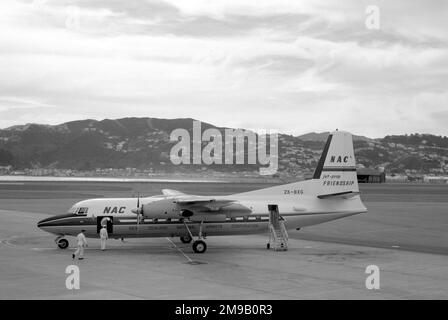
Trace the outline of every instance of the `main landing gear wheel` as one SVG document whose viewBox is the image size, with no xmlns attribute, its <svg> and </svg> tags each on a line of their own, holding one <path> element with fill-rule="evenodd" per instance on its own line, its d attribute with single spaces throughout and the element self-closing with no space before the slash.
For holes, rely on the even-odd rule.
<svg viewBox="0 0 448 320">
<path fill-rule="evenodd" d="M 204 253 L 206 251 L 207 247 L 206 243 L 204 241 L 200 240 L 196 240 L 193 244 L 193 251 L 196 253 Z"/>
<path fill-rule="evenodd" d="M 192 239 L 193 238 L 189 235 L 184 235 L 180 237 L 181 242 L 187 244 L 187 243 L 191 243 Z"/>
<path fill-rule="evenodd" d="M 59 239 L 57 242 L 57 244 L 60 249 L 64 249 L 68 248 L 69 244 L 68 240 L 66 239 Z"/>
</svg>

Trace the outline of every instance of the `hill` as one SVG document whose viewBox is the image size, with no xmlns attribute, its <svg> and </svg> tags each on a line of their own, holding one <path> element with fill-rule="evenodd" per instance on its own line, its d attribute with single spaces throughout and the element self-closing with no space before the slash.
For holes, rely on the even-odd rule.
<svg viewBox="0 0 448 320">
<path fill-rule="evenodd" d="M 315 133 L 317 132 L 313 132 L 298 136 L 298 138 L 304 141 L 318 141 L 325 142 L 329 136 L 329 132 Z M 356 141 L 372 141 L 372 139 L 363 136 L 353 135 L 353 140 Z"/>
<path fill-rule="evenodd" d="M 187 173 L 209 171 L 234 173 L 241 172 L 253 173 L 259 169 L 259 164 L 223 165 L 173 165 L 168 157 L 175 142 L 170 142 L 170 134 L 173 130 L 182 128 L 192 133 L 192 119 L 123 118 L 114 120 L 85 120 L 73 121 L 57 125 L 28 124 L 0 130 L 0 166 L 11 166 L 9 170 L 29 170 L 26 172 L 53 172 L 50 170 L 67 170 L 88 171 L 106 175 L 115 169 L 126 169 L 129 174 L 141 171 L 147 173 L 156 172 L 183 172 Z M 384 167 L 389 172 L 401 173 L 405 172 L 446 174 L 448 170 L 448 138 L 426 134 L 412 134 L 400 136 L 387 136 L 381 139 L 372 139 L 361 136 L 354 136 L 355 151 L 359 165 L 372 168 Z M 312 132 L 303 136 L 279 135 L 279 174 L 291 176 L 307 174 L 314 170 L 329 132 L 317 133 Z M 223 133 L 224 129 L 207 123 L 202 123 L 202 130 L 214 127 Z"/>
</svg>

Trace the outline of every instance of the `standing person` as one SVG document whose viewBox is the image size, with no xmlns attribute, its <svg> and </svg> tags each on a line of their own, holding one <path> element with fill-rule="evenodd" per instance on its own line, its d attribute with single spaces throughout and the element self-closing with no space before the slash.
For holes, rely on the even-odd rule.
<svg viewBox="0 0 448 320">
<path fill-rule="evenodd" d="M 106 226 L 108 225 L 103 225 L 100 231 L 101 246 L 101 250 L 103 251 L 106 250 L 106 242 L 108 238 L 108 234 Z"/>
<path fill-rule="evenodd" d="M 83 257 L 84 253 L 84 247 L 88 246 L 87 245 L 87 241 L 84 232 L 85 234 L 85 230 L 81 230 L 81 234 L 80 232 L 77 236 L 77 249 L 72 255 L 72 259 L 75 259 L 76 255 L 79 255 L 78 259 L 81 260 L 82 260 L 85 258 Z"/>
</svg>

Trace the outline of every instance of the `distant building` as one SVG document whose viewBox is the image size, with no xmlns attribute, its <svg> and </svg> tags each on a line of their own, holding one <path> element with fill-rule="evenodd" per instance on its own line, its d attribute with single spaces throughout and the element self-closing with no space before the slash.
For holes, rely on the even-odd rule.
<svg viewBox="0 0 448 320">
<path fill-rule="evenodd" d="M 10 173 L 12 169 L 12 166 L 10 165 L 6 166 L 0 166 L 0 175 L 6 175 Z"/>
<path fill-rule="evenodd" d="M 431 176 L 427 175 L 423 177 L 423 182 L 427 183 L 440 184 L 447 184 L 448 182 L 448 177 L 442 176 Z"/>
<path fill-rule="evenodd" d="M 386 176 L 386 181 L 392 183 L 406 183 L 410 181 L 409 176 L 400 174 L 394 174 Z"/>
<path fill-rule="evenodd" d="M 408 177 L 408 181 L 410 182 L 423 183 L 424 181 L 424 177 L 420 175 L 409 175 Z"/>
<path fill-rule="evenodd" d="M 384 183 L 386 180 L 386 176 L 384 171 L 377 170 L 366 168 L 359 168 L 358 167 L 357 172 L 358 183 Z"/>
</svg>

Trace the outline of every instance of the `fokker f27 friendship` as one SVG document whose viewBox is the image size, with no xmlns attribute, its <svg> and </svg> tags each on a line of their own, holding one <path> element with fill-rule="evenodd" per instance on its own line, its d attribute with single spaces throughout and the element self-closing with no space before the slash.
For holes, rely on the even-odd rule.
<svg viewBox="0 0 448 320">
<path fill-rule="evenodd" d="M 270 232 L 268 247 L 273 243 L 279 249 L 287 244 L 287 231 L 367 212 L 360 198 L 356 172 L 356 168 L 352 137 L 350 133 L 339 131 L 330 133 L 312 179 L 258 190 L 225 196 L 202 196 L 185 194 L 181 192 L 167 189 L 163 190 L 163 195 L 153 196 L 139 199 L 131 198 L 90 199 L 76 203 L 67 214 L 54 216 L 38 221 L 38 227 L 45 231 L 57 235 L 56 242 L 60 248 L 65 249 L 69 244 L 65 236 L 74 236 L 84 229 L 87 237 L 96 238 L 102 225 L 107 224 L 109 236 L 115 238 L 178 237 L 184 243 L 190 243 L 194 238 L 193 251 L 197 253 L 204 253 L 208 247 L 204 241 L 207 236 L 253 234 Z"/>
</svg>

